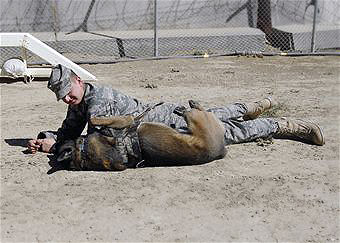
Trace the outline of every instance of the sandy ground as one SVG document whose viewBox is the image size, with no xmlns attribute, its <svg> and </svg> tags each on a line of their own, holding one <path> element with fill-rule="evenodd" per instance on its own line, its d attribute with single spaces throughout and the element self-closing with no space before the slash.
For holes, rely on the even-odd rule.
<svg viewBox="0 0 340 243">
<path fill-rule="evenodd" d="M 97 76 L 100 82 L 110 85 L 126 93 L 146 101 L 174 101 L 184 103 L 189 99 L 199 100 L 205 107 L 219 106 L 239 101 L 254 101 L 270 95 L 276 98 L 279 104 L 270 115 L 303 118 L 318 122 L 323 128 L 327 144 L 322 147 L 286 140 L 273 140 L 273 144 L 248 143 L 229 146 L 227 156 L 223 159 L 205 165 L 186 167 L 128 169 L 122 172 L 87 172 L 53 171 L 49 155 L 42 153 L 34 155 L 24 153 L 27 139 L 35 137 L 39 131 L 58 128 L 65 116 L 66 104 L 56 102 L 54 95 L 46 87 L 46 82 L 37 82 L 27 85 L 20 82 L 0 84 L 1 90 L 1 242 L 25 241 L 30 242 L 68 241 L 73 242 L 120 241 L 258 241 L 339 242 L 339 106 L 340 86 L 338 57 L 304 57 L 296 58 L 278 57 L 268 58 L 227 57 L 223 58 L 185 59 L 131 62 L 108 65 L 82 65 Z"/>
</svg>

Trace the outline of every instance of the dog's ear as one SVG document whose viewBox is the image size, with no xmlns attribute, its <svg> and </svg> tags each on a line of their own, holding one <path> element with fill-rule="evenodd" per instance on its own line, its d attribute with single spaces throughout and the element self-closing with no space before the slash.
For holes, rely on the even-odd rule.
<svg viewBox="0 0 340 243">
<path fill-rule="evenodd" d="M 196 109 L 201 111 L 205 111 L 205 110 L 202 105 L 200 105 L 197 101 L 191 100 L 188 101 L 190 107 L 193 109 Z"/>
</svg>

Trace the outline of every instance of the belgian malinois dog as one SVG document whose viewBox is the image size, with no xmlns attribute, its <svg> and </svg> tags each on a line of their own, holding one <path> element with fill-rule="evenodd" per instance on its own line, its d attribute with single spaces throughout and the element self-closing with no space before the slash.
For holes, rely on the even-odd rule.
<svg viewBox="0 0 340 243">
<path fill-rule="evenodd" d="M 141 119 L 150 109 L 135 117 L 131 115 L 123 116 L 101 117 L 94 117 L 90 119 L 90 124 L 119 131 L 119 136 L 111 135 L 101 132 L 96 132 L 84 137 L 80 137 L 74 141 L 67 141 L 57 147 L 57 161 L 61 162 L 70 169 L 77 170 L 124 170 L 130 167 L 137 167 L 142 162 L 143 166 L 169 166 L 196 165 L 210 162 L 214 160 L 223 158 L 226 153 L 224 138 L 224 128 L 220 121 L 215 117 L 213 113 L 205 111 L 201 105 L 191 100 L 188 102 L 192 110 L 187 110 L 184 106 L 175 108 L 174 113 L 184 118 L 187 124 L 188 132 L 183 134 L 164 124 L 152 122 L 140 122 Z"/>
</svg>

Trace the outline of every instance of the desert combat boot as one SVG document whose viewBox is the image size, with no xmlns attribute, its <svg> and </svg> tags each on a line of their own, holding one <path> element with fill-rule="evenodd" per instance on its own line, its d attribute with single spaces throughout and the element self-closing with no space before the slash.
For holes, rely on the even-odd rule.
<svg viewBox="0 0 340 243">
<path fill-rule="evenodd" d="M 278 129 L 274 135 L 272 136 L 275 138 L 287 138 L 301 140 L 317 145 L 321 146 L 325 144 L 325 140 L 321 129 L 318 125 L 312 122 L 310 122 L 299 120 L 295 120 L 284 118 L 277 118 L 279 119 L 274 119 L 276 120 L 278 125 Z"/>
<path fill-rule="evenodd" d="M 258 118 L 263 112 L 268 110 L 273 107 L 274 102 L 272 97 L 268 97 L 264 99 L 253 103 L 246 103 L 245 106 L 247 107 L 247 111 L 245 115 L 244 113 L 243 119 L 246 120 L 252 120 Z"/>
</svg>

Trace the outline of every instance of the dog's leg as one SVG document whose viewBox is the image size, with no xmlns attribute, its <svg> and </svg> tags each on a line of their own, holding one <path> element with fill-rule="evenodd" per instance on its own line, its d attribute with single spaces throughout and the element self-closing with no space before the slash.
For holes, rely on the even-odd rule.
<svg viewBox="0 0 340 243">
<path fill-rule="evenodd" d="M 173 129 L 162 124 L 150 123 L 142 123 L 138 129 L 138 133 L 141 146 L 148 165 L 156 165 L 160 166 L 169 165 L 187 165 L 200 164 L 224 157 L 225 153 L 224 140 L 224 130 L 218 119 L 211 112 L 206 112 L 202 106 L 196 102 L 192 101 L 189 101 L 192 110 L 188 111 L 183 107 L 179 107 L 175 109 L 174 113 L 178 115 L 183 116 L 188 126 L 189 134 L 182 134 Z"/>
<path fill-rule="evenodd" d="M 106 126 L 110 127 L 114 129 L 121 129 L 130 127 L 140 121 L 149 111 L 153 109 L 157 106 L 161 105 L 165 102 L 159 102 L 154 105 L 147 108 L 137 116 L 128 115 L 120 116 L 99 117 L 91 117 L 90 119 L 90 123 L 95 126 Z"/>
<path fill-rule="evenodd" d="M 134 123 L 134 118 L 132 115 L 128 115 L 126 116 L 121 116 L 101 117 L 94 117 L 90 118 L 90 123 L 95 126 L 105 126 L 110 127 L 116 129 L 121 129 L 129 127 Z"/>
<path fill-rule="evenodd" d="M 192 135 L 193 146 L 201 146 L 205 150 L 207 161 L 210 161 L 215 159 L 219 159 L 224 157 L 226 153 L 224 138 L 225 131 L 223 126 L 220 120 L 212 113 L 207 111 L 198 103 L 194 101 L 190 100 L 189 104 L 192 109 L 191 112 L 185 113 L 185 120 L 187 121 L 188 127 Z"/>
</svg>

